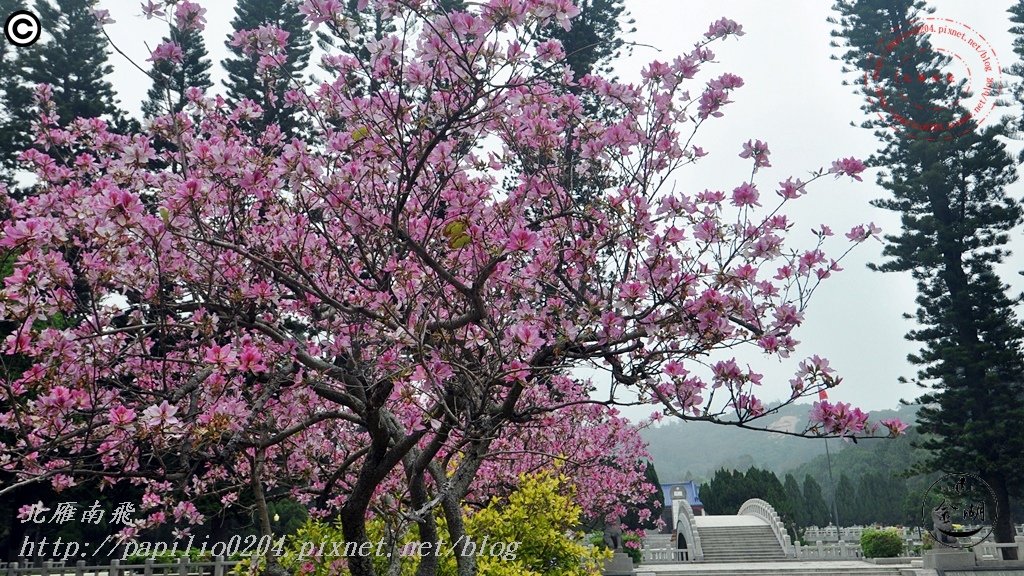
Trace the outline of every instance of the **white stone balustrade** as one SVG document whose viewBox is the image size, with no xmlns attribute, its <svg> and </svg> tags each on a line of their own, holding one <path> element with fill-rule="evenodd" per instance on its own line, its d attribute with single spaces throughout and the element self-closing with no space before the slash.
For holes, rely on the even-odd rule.
<svg viewBox="0 0 1024 576">
<path fill-rule="evenodd" d="M 738 511 L 737 515 L 751 515 L 759 518 L 768 523 L 779 542 L 785 555 L 792 557 L 795 555 L 792 540 L 782 521 L 772 506 L 768 502 L 755 498 L 748 500 L 742 504 Z"/>
</svg>

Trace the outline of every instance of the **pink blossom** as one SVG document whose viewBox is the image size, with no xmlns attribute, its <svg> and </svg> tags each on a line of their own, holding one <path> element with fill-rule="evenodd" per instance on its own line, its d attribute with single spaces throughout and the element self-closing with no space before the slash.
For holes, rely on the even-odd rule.
<svg viewBox="0 0 1024 576">
<path fill-rule="evenodd" d="M 538 239 L 536 233 L 517 225 L 510 234 L 506 249 L 512 251 L 527 251 L 531 250 L 537 245 Z"/>
<path fill-rule="evenodd" d="M 788 328 L 798 326 L 802 321 L 804 315 L 795 308 L 792 304 L 786 303 L 776 308 L 773 314 L 780 328 Z"/>
<path fill-rule="evenodd" d="M 822 358 L 817 355 L 813 355 L 812 357 L 800 363 L 798 375 L 819 375 L 830 376 L 833 372 L 827 359 Z"/>
<path fill-rule="evenodd" d="M 673 360 L 666 363 L 663 369 L 666 374 L 672 377 L 685 377 L 689 372 L 684 368 L 683 363 Z"/>
<path fill-rule="evenodd" d="M 750 394 L 742 393 L 737 395 L 734 401 L 730 403 L 732 407 L 749 417 L 756 417 L 764 414 L 766 410 L 762 401 Z"/>
<path fill-rule="evenodd" d="M 697 194 L 696 200 L 699 202 L 711 204 L 720 204 L 726 197 L 725 193 L 721 191 L 713 191 L 705 190 L 702 192 Z"/>
<path fill-rule="evenodd" d="M 108 415 L 108 419 L 113 426 L 126 426 L 135 420 L 136 416 L 135 411 L 131 409 L 119 404 L 111 410 Z"/>
<path fill-rule="evenodd" d="M 115 23 L 115 21 L 111 18 L 110 13 L 108 9 L 93 9 L 92 14 L 98 25 L 102 26 Z"/>
<path fill-rule="evenodd" d="M 746 33 L 742 31 L 742 26 L 730 19 L 724 17 L 711 24 L 704 36 L 708 38 L 720 38 L 732 34 L 740 37 Z"/>
<path fill-rule="evenodd" d="M 854 242 L 859 242 L 871 237 L 876 237 L 882 230 L 873 223 L 866 225 L 858 225 L 853 227 L 849 232 L 845 234 L 846 238 Z"/>
<path fill-rule="evenodd" d="M 713 90 L 719 90 L 726 91 L 741 87 L 745 84 L 742 78 L 732 73 L 724 73 L 717 78 L 710 81 L 708 84 Z"/>
<path fill-rule="evenodd" d="M 539 332 L 534 326 L 527 324 L 521 323 L 512 328 L 512 335 L 515 340 L 522 344 L 525 349 L 532 350 L 540 347 L 543 343 Z"/>
<path fill-rule="evenodd" d="M 715 376 L 714 383 L 714 387 L 718 387 L 725 383 L 729 383 L 736 382 L 742 378 L 742 371 L 736 363 L 734 358 L 729 360 L 716 362 L 712 367 Z"/>
<path fill-rule="evenodd" d="M 267 372 L 268 369 L 264 363 L 262 353 L 256 347 L 249 345 L 245 345 L 238 357 L 238 369 L 244 371 L 250 371 L 254 373 L 260 373 Z"/>
<path fill-rule="evenodd" d="M 697 59 L 692 56 L 683 57 L 679 56 L 674 59 L 672 65 L 673 72 L 681 78 L 692 79 L 700 69 Z"/>
<path fill-rule="evenodd" d="M 153 0 L 147 0 L 141 5 L 142 7 L 143 14 L 147 19 L 151 19 L 154 17 L 161 17 L 165 15 L 165 13 L 162 9 L 162 4 L 154 2 Z"/>
<path fill-rule="evenodd" d="M 814 403 L 809 417 L 811 422 L 821 424 L 825 433 L 843 436 L 849 436 L 864 431 L 866 427 L 868 416 L 858 408 L 851 408 L 850 404 L 840 402 L 833 405 L 825 399 Z"/>
<path fill-rule="evenodd" d="M 620 290 L 619 297 L 624 300 L 638 300 L 644 297 L 647 292 L 647 287 L 644 283 L 637 281 L 628 281 L 620 285 Z"/>
<path fill-rule="evenodd" d="M 50 393 L 37 399 L 39 406 L 47 410 L 51 410 L 61 413 L 66 413 L 72 409 L 78 407 L 80 403 L 77 393 L 64 386 L 58 385 L 53 388 Z"/>
<path fill-rule="evenodd" d="M 162 503 L 162 499 L 159 495 L 155 493 L 150 491 L 146 491 L 143 495 L 141 501 L 141 506 L 143 510 L 146 510 L 154 508 L 158 506 Z"/>
<path fill-rule="evenodd" d="M 337 15 L 342 13 L 343 8 L 339 0 L 305 0 L 298 10 L 305 15 L 311 29 L 314 30 L 322 23 L 333 22 Z"/>
<path fill-rule="evenodd" d="M 155 48 L 147 60 L 156 63 L 163 61 L 168 61 L 180 64 L 183 60 L 183 53 L 180 45 L 172 41 L 162 43 Z"/>
<path fill-rule="evenodd" d="M 73 477 L 67 474 L 56 474 L 51 478 L 50 483 L 54 490 L 59 493 L 66 489 L 70 488 L 78 484 Z"/>
<path fill-rule="evenodd" d="M 177 7 L 175 11 L 175 23 L 177 27 L 182 30 L 203 30 L 206 24 L 206 20 L 205 15 L 207 10 L 199 5 L 188 0 L 183 0 Z"/>
<path fill-rule="evenodd" d="M 756 186 L 750 183 L 745 183 L 733 190 L 731 202 L 735 206 L 741 207 L 748 206 L 762 206 L 758 201 L 759 195 Z"/>
<path fill-rule="evenodd" d="M 557 40 L 549 40 L 538 44 L 536 48 L 537 57 L 543 62 L 557 61 L 565 58 L 565 52 L 561 42 Z"/>
<path fill-rule="evenodd" d="M 786 264 L 778 268 L 776 273 L 774 279 L 778 280 L 782 280 L 790 278 L 794 274 L 794 269 L 792 265 Z"/>
<path fill-rule="evenodd" d="M 896 437 L 901 435 L 909 426 L 898 419 L 883 419 L 879 423 L 889 430 L 891 436 Z"/>
<path fill-rule="evenodd" d="M 142 415 L 144 419 L 143 422 L 150 427 L 171 426 L 178 424 L 179 420 L 174 416 L 177 412 L 177 407 L 171 405 L 165 400 L 159 405 L 153 405 L 145 409 Z"/>
<path fill-rule="evenodd" d="M 695 225 L 693 234 L 695 238 L 704 242 L 712 242 L 719 237 L 718 227 L 715 220 L 711 219 L 706 219 Z"/>
<path fill-rule="evenodd" d="M 233 368 L 236 364 L 237 357 L 232 348 L 232 344 L 221 345 L 214 343 L 207 350 L 203 359 L 206 363 L 214 364 L 222 368 Z"/>
<path fill-rule="evenodd" d="M 728 95 L 726 91 L 720 88 L 708 87 L 702 94 L 699 101 L 698 115 L 701 119 L 705 119 L 710 116 L 717 117 L 722 117 L 724 114 L 719 111 L 722 106 L 733 101 L 728 99 Z"/>
<path fill-rule="evenodd" d="M 791 177 L 785 181 L 779 183 L 781 188 L 777 193 L 782 197 L 786 199 L 793 199 L 798 197 L 805 193 L 803 189 L 804 183 L 798 179 L 794 181 Z"/>
<path fill-rule="evenodd" d="M 749 140 L 743 144 L 743 149 L 739 155 L 742 158 L 753 158 L 755 162 L 754 166 L 755 172 L 758 168 L 765 167 L 771 167 L 768 157 L 770 154 L 767 144 L 759 140 L 753 141 Z"/>
<path fill-rule="evenodd" d="M 196 525 L 203 523 L 203 516 L 192 502 L 184 501 L 175 505 L 173 512 L 175 519 L 180 520 L 184 519 L 188 521 L 189 524 Z"/>
<path fill-rule="evenodd" d="M 836 178 L 846 175 L 858 181 L 863 181 L 859 174 L 867 168 L 862 161 L 858 160 L 852 157 L 835 160 L 829 172 L 835 174 Z"/>
</svg>

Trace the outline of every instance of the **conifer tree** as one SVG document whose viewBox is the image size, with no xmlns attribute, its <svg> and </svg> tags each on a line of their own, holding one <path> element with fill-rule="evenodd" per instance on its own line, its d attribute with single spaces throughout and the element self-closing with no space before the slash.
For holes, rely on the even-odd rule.
<svg viewBox="0 0 1024 576">
<path fill-rule="evenodd" d="M 917 401 L 923 405 L 918 415 L 918 429 L 924 436 L 921 446 L 930 452 L 924 469 L 976 473 L 993 488 L 999 509 L 994 528 L 997 542 L 1013 542 L 1014 533 L 1010 513 L 1010 496 L 1020 492 L 1021 422 L 1024 417 L 1024 330 L 1012 307 L 1020 301 L 1007 295 L 1007 288 L 994 269 L 1007 257 L 1008 234 L 1022 223 L 1021 204 L 1004 191 L 1016 178 L 1015 165 L 998 137 L 1005 132 L 998 125 L 980 129 L 958 102 L 964 88 L 956 83 L 909 81 L 905 79 L 943 77 L 945 60 L 930 44 L 928 33 L 915 33 L 914 25 L 927 13 L 921 0 L 849 0 L 835 3 L 840 29 L 833 34 L 843 40 L 843 60 L 855 67 L 865 93 L 873 96 L 863 109 L 874 117 L 882 111 L 882 119 L 867 121 L 885 145 L 871 162 L 884 168 L 877 181 L 892 196 L 874 201 L 876 206 L 901 213 L 902 230 L 886 236 L 885 262 L 873 268 L 886 272 L 910 272 L 917 283 L 917 327 L 906 336 L 923 347 L 908 359 L 919 367 L 915 384 L 928 390 Z M 895 121 L 901 128 L 895 132 L 883 124 Z"/>
<path fill-rule="evenodd" d="M 1024 80 L 1024 0 L 1019 0 L 1008 9 L 1010 20 L 1013 24 L 1009 30 L 1014 36 L 1013 49 L 1018 61 L 1008 67 L 1007 72 L 1020 80 Z M 1011 84 L 1010 89 L 1015 101 L 1024 102 L 1024 81 L 1019 81 Z M 1024 115 L 1012 119 L 1011 126 L 1018 131 L 1024 128 Z M 1024 150 L 1018 157 L 1018 162 L 1024 162 Z M 1021 137 L 1018 132 L 1017 138 Z"/>
<path fill-rule="evenodd" d="M 184 30 L 172 25 L 169 35 L 163 39 L 164 44 L 173 43 L 180 51 L 180 63 L 173 58 L 160 58 L 155 61 L 151 71 L 153 78 L 153 85 L 147 93 L 148 98 L 142 105 L 143 114 L 147 118 L 180 111 L 185 105 L 185 90 L 190 87 L 206 89 L 212 86 L 209 73 L 211 65 L 201 32 L 194 28 Z"/>
<path fill-rule="evenodd" d="M 802 487 L 803 501 L 809 525 L 813 525 L 823 527 L 829 524 L 829 508 L 823 496 L 821 486 L 810 474 L 805 475 Z"/>
<path fill-rule="evenodd" d="M 229 76 L 225 82 L 229 100 L 251 99 L 264 109 L 264 116 L 257 129 L 276 123 L 285 134 L 295 134 L 302 124 L 285 98 L 287 91 L 296 89 L 303 80 L 303 72 L 307 65 L 311 49 L 311 37 L 305 19 L 298 9 L 298 3 L 293 0 L 239 0 L 235 9 L 235 16 L 231 23 L 234 33 L 228 36 L 227 46 L 233 55 L 222 62 Z M 238 41 L 240 32 L 256 30 L 266 26 L 272 26 L 287 32 L 283 65 L 269 69 L 262 68 L 257 58 L 245 51 Z"/>
<path fill-rule="evenodd" d="M 792 520 L 795 525 L 800 527 L 804 527 L 808 525 L 807 511 L 799 483 L 792 474 L 786 474 L 783 485 L 786 493 L 786 498 L 790 504 L 793 517 Z"/>
<path fill-rule="evenodd" d="M 14 164 L 17 151 L 16 144 L 19 134 L 15 131 L 10 129 L 11 114 L 15 108 L 12 104 L 12 91 L 16 89 L 17 78 L 14 73 L 15 69 L 14 61 L 18 49 L 5 41 L 0 43 L 0 78 L 5 79 L 0 85 L 0 128 L 0 161 L 0 184 L 12 185 L 13 181 L 13 175 L 10 169 Z M 16 0 L 0 0 L 0 19 L 20 8 L 20 3 Z"/>
<path fill-rule="evenodd" d="M 836 484 L 834 496 L 838 513 L 840 526 L 851 526 L 859 523 L 861 519 L 858 496 L 854 483 L 850 479 L 846 474 L 842 474 Z"/>
<path fill-rule="evenodd" d="M 113 71 L 107 60 L 107 42 L 93 13 L 96 4 L 94 0 L 37 0 L 34 9 L 41 21 L 48 23 L 42 39 L 31 47 L 15 48 L 5 46 L 3 54 L 3 77 L 5 81 L 3 100 L 5 113 L 0 113 L 0 165 L 9 183 L 17 162 L 18 155 L 32 145 L 31 126 L 36 116 L 33 98 L 33 86 L 45 83 L 52 87 L 55 110 L 63 126 L 78 118 L 103 118 L 120 132 L 128 129 L 132 123 L 118 106 L 112 84 L 105 79 Z"/>
<path fill-rule="evenodd" d="M 93 13 L 97 3 L 93 0 L 39 0 L 36 4 L 36 11 L 41 21 L 47 23 L 46 35 L 50 37 L 18 53 L 15 73 L 28 84 L 48 83 L 53 87 L 54 101 L 62 123 L 67 123 L 78 117 L 89 118 L 103 117 L 115 121 L 124 121 L 124 113 L 119 109 L 113 86 L 107 79 L 114 70 L 108 62 L 108 43 Z"/>
<path fill-rule="evenodd" d="M 103 118 L 119 131 L 127 129 L 129 121 L 118 105 L 113 87 L 107 79 L 114 69 L 107 61 L 108 43 L 93 13 L 96 4 L 94 0 L 38 0 L 34 8 L 41 21 L 47 23 L 43 38 L 33 46 L 16 49 L 11 59 L 5 51 L 4 60 L 9 76 L 5 74 L 7 115 L 2 120 L 2 161 L 7 169 L 13 168 L 18 154 L 31 145 L 31 123 L 36 119 L 33 104 L 33 86 L 45 83 L 52 87 L 55 110 L 63 126 L 78 118 Z"/>
<path fill-rule="evenodd" d="M 625 43 L 624 36 L 636 30 L 632 26 L 634 20 L 628 18 L 623 0 L 580 0 L 576 4 L 580 12 L 572 21 L 570 31 L 556 25 L 549 27 L 545 34 L 562 42 L 568 64 L 572 70 L 574 77 L 578 79 L 587 74 L 598 72 L 608 74 L 611 70 L 611 62 L 619 56 Z"/>
</svg>

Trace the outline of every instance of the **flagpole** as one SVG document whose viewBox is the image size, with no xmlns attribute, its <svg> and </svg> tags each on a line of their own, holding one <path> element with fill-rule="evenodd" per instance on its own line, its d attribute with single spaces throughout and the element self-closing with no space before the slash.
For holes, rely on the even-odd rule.
<svg viewBox="0 0 1024 576">
<path fill-rule="evenodd" d="M 837 529 L 837 538 L 842 541 L 841 528 L 839 522 L 837 503 L 837 497 L 834 480 L 832 466 L 830 451 L 828 445 L 828 437 L 824 438 L 827 458 L 832 505 L 833 519 Z M 819 390 L 819 401 L 824 401 L 828 398 L 826 389 L 823 388 Z"/>
<path fill-rule="evenodd" d="M 827 438 L 824 438 L 828 465 L 830 485 L 830 489 L 832 496 L 832 505 L 834 522 L 837 528 L 837 535 L 840 541 L 842 539 L 837 508 L 837 496 L 833 476 L 830 452 L 828 445 Z"/>
</svg>

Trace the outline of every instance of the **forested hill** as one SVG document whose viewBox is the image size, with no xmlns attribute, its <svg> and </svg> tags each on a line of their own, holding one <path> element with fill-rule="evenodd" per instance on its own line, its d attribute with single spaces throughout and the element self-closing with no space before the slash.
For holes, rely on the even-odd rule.
<svg viewBox="0 0 1024 576">
<path fill-rule="evenodd" d="M 643 431 L 643 437 L 648 443 L 661 482 L 673 482 L 685 480 L 706 481 L 718 468 L 745 470 L 752 466 L 770 470 L 781 474 L 799 467 L 825 452 L 824 440 L 819 439 L 801 438 L 780 434 L 753 431 L 702 422 L 682 422 L 676 421 Z M 776 416 L 767 417 L 767 424 L 775 428 L 801 431 L 806 425 L 809 404 L 799 404 L 782 408 Z M 871 421 L 877 422 L 881 419 L 897 417 L 907 423 L 914 423 L 915 406 L 901 406 L 896 410 L 871 412 Z M 869 440 L 856 444 L 839 440 L 829 440 L 829 448 L 835 452 L 887 440 Z"/>
</svg>

